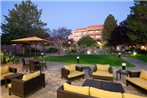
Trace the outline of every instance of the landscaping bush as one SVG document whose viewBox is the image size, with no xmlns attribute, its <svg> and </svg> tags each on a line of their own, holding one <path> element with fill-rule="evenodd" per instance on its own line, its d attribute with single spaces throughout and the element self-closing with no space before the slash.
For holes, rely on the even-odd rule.
<svg viewBox="0 0 147 98">
<path fill-rule="evenodd" d="M 13 62 L 14 63 L 15 62 L 16 64 L 19 60 L 19 58 L 17 56 L 13 55 L 10 53 L 8 53 L 4 51 L 5 52 L 0 52 L 1 59 L 1 63 L 4 64 L 9 62 Z"/>
<path fill-rule="evenodd" d="M 104 48 L 100 49 L 100 47 L 97 51 L 97 54 L 112 54 L 116 52 L 114 48 L 112 47 L 108 47 L 110 48 Z"/>
<path fill-rule="evenodd" d="M 45 52 L 50 53 L 57 53 L 58 49 L 53 47 L 51 47 Z"/>
</svg>

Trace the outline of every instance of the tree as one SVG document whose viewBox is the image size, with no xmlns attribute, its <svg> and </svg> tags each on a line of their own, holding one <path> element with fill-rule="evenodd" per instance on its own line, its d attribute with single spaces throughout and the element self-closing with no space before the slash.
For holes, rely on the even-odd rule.
<svg viewBox="0 0 147 98">
<path fill-rule="evenodd" d="M 130 44 L 130 40 L 128 36 L 127 37 L 127 32 L 128 30 L 126 26 L 126 21 L 121 22 L 118 26 L 116 26 L 114 30 L 111 34 L 110 44 L 113 46 L 124 45 L 129 45 Z"/>
<path fill-rule="evenodd" d="M 145 1 L 141 1 L 137 0 L 136 2 L 135 0 L 134 6 L 131 7 L 131 11 L 129 16 L 128 14 L 127 21 L 127 26 L 128 30 L 127 34 L 131 40 L 132 44 L 136 45 L 139 44 L 146 44 L 147 42 L 147 2 Z"/>
<path fill-rule="evenodd" d="M 59 50 L 58 53 L 61 54 L 63 53 L 63 48 L 67 45 L 68 41 L 68 36 L 70 35 L 71 31 L 71 30 L 64 27 L 60 27 L 62 28 L 54 29 L 54 30 L 50 32 L 51 37 L 48 38 L 48 41 L 49 39 L 51 43 L 52 42 L 51 44 L 53 44 L 51 45 L 55 47 Z"/>
<path fill-rule="evenodd" d="M 114 16 L 110 14 L 111 15 L 108 15 L 104 23 L 104 28 L 102 33 L 103 33 L 102 37 L 104 44 L 105 42 L 108 46 L 109 42 L 110 38 L 111 38 L 111 34 L 117 25 L 117 21 L 115 20 Z"/>
<path fill-rule="evenodd" d="M 92 47 L 96 45 L 96 41 L 92 38 L 88 36 L 86 36 L 82 37 L 78 42 L 78 45 L 82 47 Z"/>
<path fill-rule="evenodd" d="M 8 16 L 6 16 L 4 15 L 5 20 L 1 27 L 2 29 L 2 44 L 10 44 L 12 39 L 20 38 L 24 37 L 33 36 L 43 37 L 42 38 L 46 36 L 47 35 L 47 31 L 48 29 L 44 27 L 47 25 L 47 24 L 43 22 L 40 18 L 41 18 L 42 10 L 38 10 L 37 5 L 34 4 L 29 0 L 25 1 L 22 1 L 21 4 L 15 4 L 13 9 L 9 10 L 9 12 Z"/>
</svg>

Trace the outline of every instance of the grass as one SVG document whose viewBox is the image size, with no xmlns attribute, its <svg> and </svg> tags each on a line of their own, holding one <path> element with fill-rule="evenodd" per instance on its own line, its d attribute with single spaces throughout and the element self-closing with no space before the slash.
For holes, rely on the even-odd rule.
<svg viewBox="0 0 147 98">
<path fill-rule="evenodd" d="M 93 64 L 91 65 L 98 64 L 110 64 L 112 66 L 120 66 L 122 62 L 123 63 L 126 63 L 128 67 L 130 67 L 134 66 L 134 65 L 116 56 L 108 55 L 85 55 L 71 54 L 72 55 L 58 56 L 48 56 L 44 58 L 48 61 L 60 62 L 71 63 L 72 63 L 76 64 L 77 62 L 76 57 L 79 56 L 80 56 L 80 64 Z"/>
<path fill-rule="evenodd" d="M 131 57 L 142 61 L 145 62 L 147 62 L 147 54 L 141 54 L 133 55 L 134 54 L 130 55 Z"/>
</svg>

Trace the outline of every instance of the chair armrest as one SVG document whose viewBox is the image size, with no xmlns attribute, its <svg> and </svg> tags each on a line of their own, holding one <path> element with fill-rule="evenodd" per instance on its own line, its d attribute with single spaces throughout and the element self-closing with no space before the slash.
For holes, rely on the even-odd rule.
<svg viewBox="0 0 147 98">
<path fill-rule="evenodd" d="M 109 67 L 109 73 L 113 74 L 113 68 L 111 67 Z"/>
<path fill-rule="evenodd" d="M 130 72 L 130 77 L 139 77 L 141 72 Z"/>
<path fill-rule="evenodd" d="M 26 82 L 20 79 L 13 79 L 11 80 L 12 86 L 11 90 L 14 94 L 15 93 L 22 95 L 24 94 L 24 82 Z"/>
<path fill-rule="evenodd" d="M 57 91 L 57 98 L 95 98 L 87 95 L 84 95 L 72 92 L 66 91 L 62 88 L 64 87 L 62 85 Z"/>
<path fill-rule="evenodd" d="M 15 68 L 9 67 L 9 71 L 12 72 L 17 73 L 17 69 Z"/>
<path fill-rule="evenodd" d="M 82 67 L 76 66 L 76 70 L 79 71 L 83 71 Z"/>
<path fill-rule="evenodd" d="M 96 72 L 97 71 L 97 67 L 95 65 L 93 68 L 93 72 Z"/>
<path fill-rule="evenodd" d="M 62 77 L 67 78 L 69 77 L 67 77 L 70 73 L 70 71 L 64 68 L 61 68 L 61 73 Z"/>
</svg>

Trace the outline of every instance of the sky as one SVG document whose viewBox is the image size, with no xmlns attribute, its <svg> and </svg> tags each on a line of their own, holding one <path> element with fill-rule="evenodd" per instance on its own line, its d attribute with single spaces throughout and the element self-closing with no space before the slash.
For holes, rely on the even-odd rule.
<svg viewBox="0 0 147 98">
<path fill-rule="evenodd" d="M 47 23 L 47 27 L 52 30 L 52 29 L 56 29 L 60 27 L 66 27 L 66 28 L 74 30 L 75 29 L 84 27 L 92 25 L 104 24 L 104 22 L 106 18 L 109 14 L 112 14 L 114 16 L 118 23 L 119 23 L 125 19 L 127 18 L 127 16 L 130 12 L 130 7 L 134 5 L 134 4 L 133 0 L 105 0 L 101 1 L 91 0 L 74 0 L 70 1 L 66 0 L 54 0 L 56 1 L 50 0 L 32 0 L 32 2 L 38 6 L 38 9 L 42 9 L 42 13 L 41 20 L 46 23 Z M 1 3 L 1 15 L 8 15 L 8 10 L 12 10 L 10 9 L 14 8 L 14 4 L 17 3 L 19 4 L 22 1 L 18 0 L 12 0 L 14 1 L 8 0 L 2 0 Z M 4 23 L 4 18 L 5 17 L 1 16 L 1 22 Z"/>
</svg>

